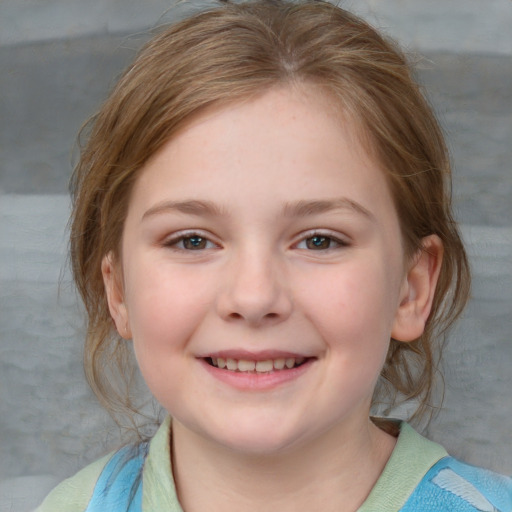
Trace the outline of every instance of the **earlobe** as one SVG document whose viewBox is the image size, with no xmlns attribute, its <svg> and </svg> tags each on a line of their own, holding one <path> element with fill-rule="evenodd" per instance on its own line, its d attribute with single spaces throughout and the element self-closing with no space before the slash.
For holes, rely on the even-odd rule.
<svg viewBox="0 0 512 512">
<path fill-rule="evenodd" d="M 436 235 L 431 235 L 422 239 L 422 246 L 412 259 L 410 267 L 403 281 L 400 299 L 394 322 L 391 337 L 399 341 L 409 342 L 419 338 L 423 334 L 428 317 L 432 307 L 436 286 L 439 278 L 443 254 L 443 245 L 441 239 Z"/>
<path fill-rule="evenodd" d="M 129 323 L 128 313 L 124 301 L 124 293 L 119 270 L 114 260 L 113 254 L 109 253 L 103 257 L 101 268 L 103 279 L 109 310 L 118 332 L 123 338 L 130 339 L 132 335 Z"/>
</svg>

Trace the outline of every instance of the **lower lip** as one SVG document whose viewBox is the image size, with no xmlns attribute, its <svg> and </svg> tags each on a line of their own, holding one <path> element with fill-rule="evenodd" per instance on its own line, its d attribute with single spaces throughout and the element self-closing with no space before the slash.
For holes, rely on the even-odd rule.
<svg viewBox="0 0 512 512">
<path fill-rule="evenodd" d="M 260 373 L 254 372 L 241 372 L 222 369 L 211 365 L 203 359 L 200 360 L 206 371 L 216 379 L 234 388 L 245 391 L 260 391 L 269 390 L 295 380 L 300 377 L 310 369 L 315 359 L 310 359 L 298 366 L 291 369 L 279 370 L 275 370 L 271 372 Z"/>
</svg>

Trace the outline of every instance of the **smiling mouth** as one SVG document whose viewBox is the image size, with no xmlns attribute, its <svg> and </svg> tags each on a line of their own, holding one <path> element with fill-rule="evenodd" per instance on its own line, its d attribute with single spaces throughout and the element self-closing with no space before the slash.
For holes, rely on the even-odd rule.
<svg viewBox="0 0 512 512">
<path fill-rule="evenodd" d="M 298 357 L 293 357 L 272 359 L 253 361 L 255 360 L 250 360 L 215 357 L 208 357 L 204 360 L 212 366 L 217 368 L 234 372 L 251 373 L 268 373 L 276 371 L 284 371 L 299 367 L 312 358 Z"/>
</svg>

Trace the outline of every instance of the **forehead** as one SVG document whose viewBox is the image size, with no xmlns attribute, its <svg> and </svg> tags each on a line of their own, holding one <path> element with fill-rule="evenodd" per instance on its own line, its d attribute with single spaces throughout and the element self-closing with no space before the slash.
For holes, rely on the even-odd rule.
<svg viewBox="0 0 512 512">
<path fill-rule="evenodd" d="M 179 198 L 213 200 L 226 206 L 245 194 L 252 204 L 259 198 L 273 197 L 279 201 L 299 201 L 306 196 L 319 200 L 348 193 L 356 201 L 366 195 L 365 201 L 386 202 L 390 197 L 385 177 L 378 165 L 369 155 L 361 141 L 359 124 L 343 113 L 339 103 L 332 97 L 315 88 L 287 88 L 272 89 L 260 96 L 230 105 L 212 108 L 193 118 L 146 163 L 135 186 L 135 198 L 143 199 L 146 204 Z"/>
<path fill-rule="evenodd" d="M 258 123 L 252 125 L 253 132 L 244 134 L 251 138 L 256 132 L 264 130 L 271 124 L 278 130 L 278 123 L 286 123 L 291 118 L 296 119 L 301 116 L 311 122 L 303 127 L 312 139 L 323 134 L 324 130 L 336 125 L 343 131 L 343 136 L 351 138 L 353 147 L 359 146 L 367 156 L 373 153 L 369 134 L 358 114 L 357 108 L 348 107 L 343 94 L 338 94 L 320 82 L 302 80 L 295 82 L 287 82 L 282 84 L 266 85 L 261 88 L 252 86 L 245 92 L 234 93 L 232 98 L 219 100 L 200 108 L 180 121 L 165 145 L 173 144 L 177 141 L 200 136 L 203 126 L 221 122 L 222 117 L 229 116 L 240 120 L 259 117 Z M 148 166 L 163 151 L 161 146 L 157 151 L 150 156 L 144 167 Z M 270 110 L 270 115 L 266 124 L 260 118 Z M 165 113 L 160 121 L 165 124 L 167 117 Z M 330 119 L 328 125 L 325 124 L 325 118 Z M 233 131 L 240 129 L 233 125 Z M 204 130 L 210 130 L 209 125 Z M 313 117 L 312 113 L 319 114 Z M 314 120 L 320 122 L 310 123 Z"/>
</svg>

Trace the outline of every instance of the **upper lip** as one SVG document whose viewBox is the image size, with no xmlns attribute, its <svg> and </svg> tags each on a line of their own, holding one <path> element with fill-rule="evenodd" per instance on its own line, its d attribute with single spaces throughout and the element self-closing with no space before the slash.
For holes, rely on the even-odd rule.
<svg viewBox="0 0 512 512">
<path fill-rule="evenodd" d="M 289 351 L 273 350 L 252 351 L 239 349 L 229 349 L 206 353 L 198 357 L 203 358 L 217 358 L 252 361 L 258 361 L 273 360 L 283 358 L 307 358 L 312 357 L 306 354 Z"/>
</svg>

